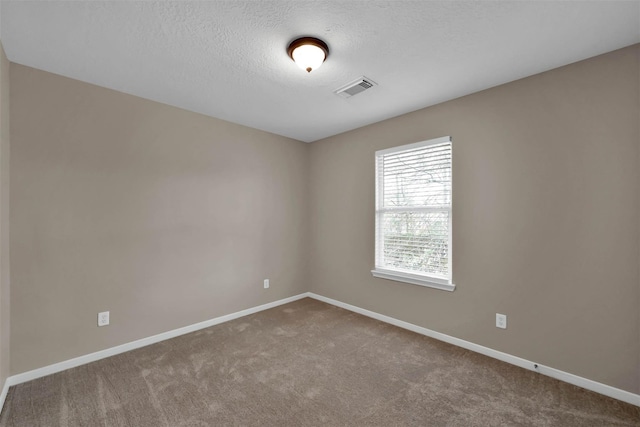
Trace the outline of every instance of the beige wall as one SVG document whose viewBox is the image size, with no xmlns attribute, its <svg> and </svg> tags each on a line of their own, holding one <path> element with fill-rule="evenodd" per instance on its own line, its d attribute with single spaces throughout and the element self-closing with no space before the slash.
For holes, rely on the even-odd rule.
<svg viewBox="0 0 640 427">
<path fill-rule="evenodd" d="M 5 379 L 9 376 L 10 344 L 10 302 L 9 227 L 9 179 L 10 147 L 10 117 L 9 113 L 10 103 L 9 93 L 10 87 L 10 65 L 0 42 L 0 384 L 4 384 Z"/>
<path fill-rule="evenodd" d="M 311 144 L 311 260 L 311 291 L 632 392 L 640 393 L 639 240 L 639 47 L 631 47 L 336 136 Z M 453 279 L 458 288 L 452 293 L 372 277 L 370 271 L 374 265 L 374 154 L 375 150 L 447 135 L 453 137 Z M 495 329 L 495 312 L 508 314 L 508 330 Z"/>
<path fill-rule="evenodd" d="M 11 64 L 11 284 L 11 374 L 18 373 L 307 291 L 308 180 L 309 146 L 299 142 L 25 67 Z M 98 311 L 111 312 L 111 326 L 98 328 L 95 321 Z M 263 278 L 271 278 L 271 289 L 263 290 Z"/>
</svg>

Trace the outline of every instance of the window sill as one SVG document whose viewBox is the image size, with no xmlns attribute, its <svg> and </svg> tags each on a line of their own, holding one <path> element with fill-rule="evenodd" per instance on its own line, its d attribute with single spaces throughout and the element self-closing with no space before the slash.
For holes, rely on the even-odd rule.
<svg viewBox="0 0 640 427">
<path fill-rule="evenodd" d="M 370 271 L 374 277 L 418 285 L 451 292 L 455 290 L 455 285 L 447 281 L 418 275 L 388 270 L 375 269 Z"/>
</svg>

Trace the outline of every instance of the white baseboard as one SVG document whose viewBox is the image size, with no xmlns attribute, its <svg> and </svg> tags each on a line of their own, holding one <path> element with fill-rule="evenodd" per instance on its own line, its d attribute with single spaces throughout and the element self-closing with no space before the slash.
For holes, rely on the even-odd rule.
<svg viewBox="0 0 640 427">
<path fill-rule="evenodd" d="M 124 344 L 12 376 L 7 378 L 0 395 L 0 408 L 3 408 L 9 387 L 115 355 L 139 348 L 212 326 L 308 297 L 339 307 L 424 335 L 521 367 L 628 403 L 640 406 L 640 395 L 632 393 L 549 367 L 505 353 L 460 339 L 365 309 L 309 292 L 301 294 L 233 313 Z"/>
<path fill-rule="evenodd" d="M 368 310 L 309 292 L 308 296 L 323 302 L 357 313 L 445 342 L 506 362 L 572 384 L 597 393 L 635 405 L 640 407 L 640 395 L 636 394 L 610 386 L 553 368 L 549 367 L 524 359 L 467 341 L 447 335 L 422 327 Z"/>
<path fill-rule="evenodd" d="M 7 377 L 7 380 L 5 380 L 2 391 L 0 394 L 0 410 L 4 407 L 4 403 L 6 399 L 6 398 L 10 385 Z"/>
<path fill-rule="evenodd" d="M 89 363 L 108 357 L 119 354 L 202 329 L 272 308 L 298 300 L 309 296 L 308 292 L 297 295 L 265 304 L 208 320 L 141 339 L 114 347 L 92 353 L 68 360 L 12 376 L 8 377 L 5 382 L 4 387 L 0 396 L 0 409 L 3 408 L 9 387 Z"/>
</svg>

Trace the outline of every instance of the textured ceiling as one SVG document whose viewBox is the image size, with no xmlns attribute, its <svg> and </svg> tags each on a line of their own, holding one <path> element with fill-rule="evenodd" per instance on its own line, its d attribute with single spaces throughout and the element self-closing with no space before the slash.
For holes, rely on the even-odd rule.
<svg viewBox="0 0 640 427">
<path fill-rule="evenodd" d="M 640 2 L 592 1 L 551 2 L 529 1 L 498 2 L 422 1 L 237 1 L 202 2 L 64 1 L 2 1 L 0 38 L 11 61 L 255 128 L 309 142 L 639 42 L 640 42 Z M 331 52 L 323 67 L 307 75 L 287 57 L 286 48 L 291 39 L 305 35 L 320 37 L 328 43 Z M 369 77 L 379 85 L 348 100 L 337 96 L 332 91 L 362 75 Z"/>
</svg>

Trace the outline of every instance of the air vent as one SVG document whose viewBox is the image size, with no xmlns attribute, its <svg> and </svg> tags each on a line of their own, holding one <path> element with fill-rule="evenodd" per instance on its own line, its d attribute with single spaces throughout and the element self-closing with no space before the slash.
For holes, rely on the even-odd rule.
<svg viewBox="0 0 640 427">
<path fill-rule="evenodd" d="M 373 87 L 373 86 L 377 84 L 370 79 L 363 76 L 334 91 L 334 93 L 344 98 L 349 98 Z"/>
</svg>

